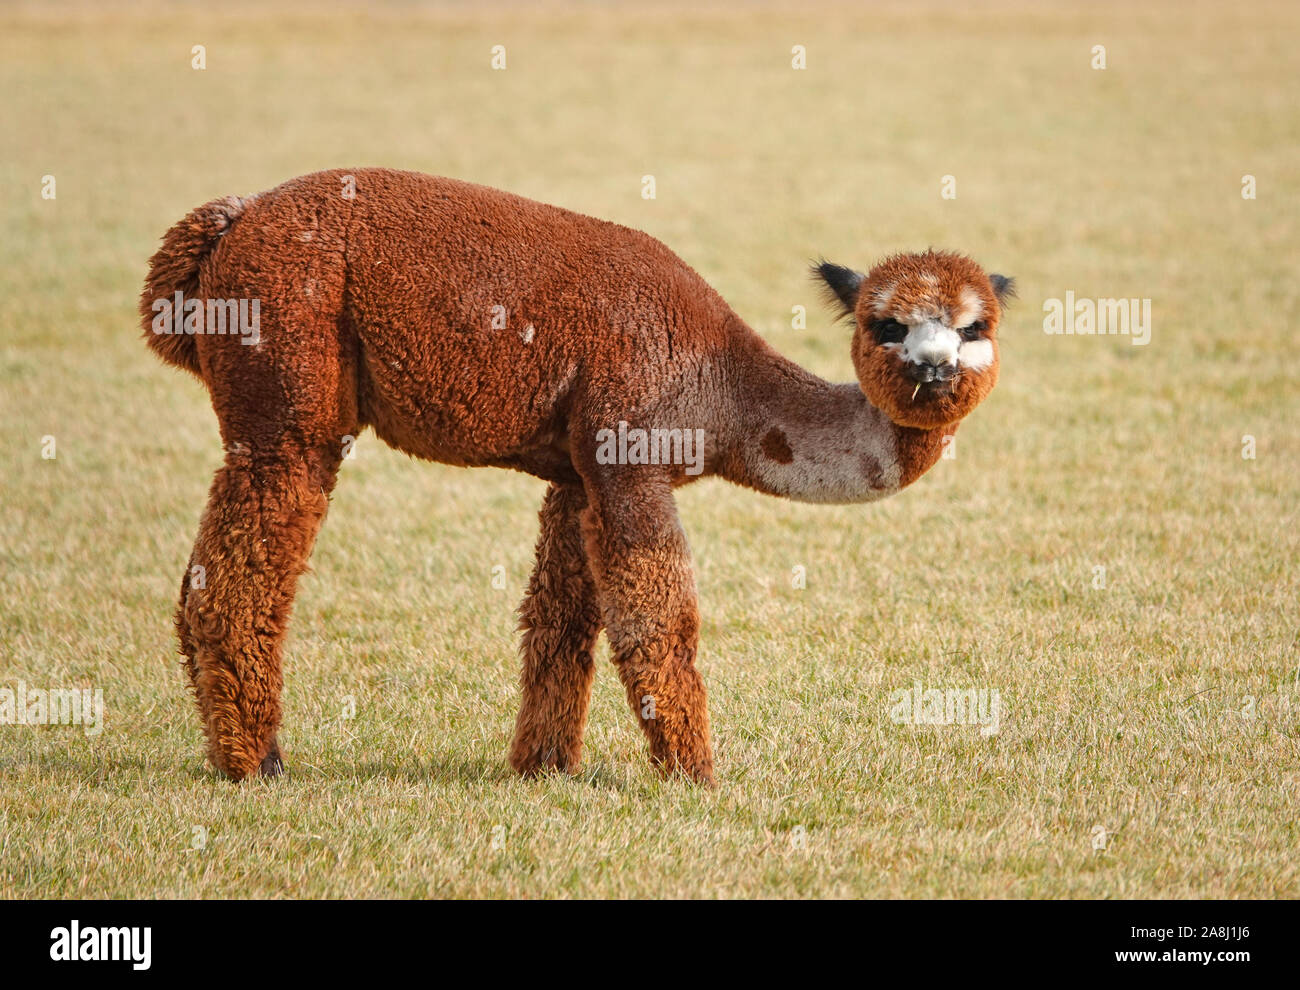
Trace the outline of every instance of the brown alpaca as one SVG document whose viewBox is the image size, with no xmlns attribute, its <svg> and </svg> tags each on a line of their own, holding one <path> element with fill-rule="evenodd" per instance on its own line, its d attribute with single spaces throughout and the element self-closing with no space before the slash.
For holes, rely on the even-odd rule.
<svg viewBox="0 0 1300 990">
<path fill-rule="evenodd" d="M 829 384 L 775 353 L 684 261 L 644 233 L 465 182 L 379 168 L 309 174 L 254 197 L 213 200 L 171 228 L 153 259 L 140 306 L 148 342 L 162 358 L 199 376 L 209 390 L 225 448 L 181 590 L 175 624 L 215 766 L 233 778 L 280 773 L 281 645 L 298 578 L 305 568 L 347 445 L 366 426 L 409 455 L 455 465 L 511 467 L 548 481 L 532 578 L 522 605 L 522 701 L 509 760 L 523 774 L 578 767 L 593 676 L 593 647 L 602 628 L 657 767 L 709 783 L 713 778 L 705 688 L 696 667 L 699 621 L 690 553 L 674 505 L 673 488 L 712 474 L 767 493 L 810 502 L 867 502 L 901 490 L 934 464 L 960 421 L 990 392 L 998 373 L 996 328 L 1011 283 L 958 254 L 892 256 L 865 276 L 827 263 L 816 270 L 856 324 L 851 348 L 859 383 Z"/>
</svg>

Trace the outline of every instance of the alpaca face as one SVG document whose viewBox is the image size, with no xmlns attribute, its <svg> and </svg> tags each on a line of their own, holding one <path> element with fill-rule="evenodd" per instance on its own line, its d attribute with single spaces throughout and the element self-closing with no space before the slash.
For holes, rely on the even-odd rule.
<svg viewBox="0 0 1300 990">
<path fill-rule="evenodd" d="M 965 417 L 993 389 L 998 373 L 997 329 L 1004 303 L 1014 292 L 1012 280 L 999 275 L 989 275 L 969 258 L 952 253 L 932 252 L 892 256 L 865 275 L 824 262 L 816 270 L 856 325 L 851 352 L 861 388 L 869 400 L 899 425 L 927 429 L 949 425 Z"/>
</svg>

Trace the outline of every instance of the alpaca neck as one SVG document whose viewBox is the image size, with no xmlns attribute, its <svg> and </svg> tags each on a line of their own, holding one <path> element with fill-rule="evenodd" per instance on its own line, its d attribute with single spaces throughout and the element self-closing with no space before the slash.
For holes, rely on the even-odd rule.
<svg viewBox="0 0 1300 990">
<path fill-rule="evenodd" d="M 838 384 L 828 383 L 783 357 L 755 335 L 738 354 L 734 401 L 736 412 L 731 440 L 720 459 L 720 474 L 734 482 L 771 494 L 804 502 L 847 503 L 875 500 L 897 492 L 925 472 L 943 455 L 945 437 L 954 434 L 957 424 L 927 430 L 898 426 L 868 400 L 856 383 Z"/>
</svg>

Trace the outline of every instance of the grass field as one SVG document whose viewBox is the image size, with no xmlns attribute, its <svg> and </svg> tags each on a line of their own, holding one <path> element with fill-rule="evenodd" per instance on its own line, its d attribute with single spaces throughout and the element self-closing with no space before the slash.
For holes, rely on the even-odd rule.
<svg viewBox="0 0 1300 990">
<path fill-rule="evenodd" d="M 0 724 L 0 896 L 1241 897 L 1300 896 L 1300 673 L 1297 669 L 1300 241 L 1300 10 L 1293 5 L 1006 5 L 881 7 L 599 6 L 293 9 L 12 5 L 0 9 L 0 424 L 0 685 L 102 689 L 105 729 Z M 520 782 L 505 762 L 517 703 L 516 605 L 528 575 L 542 483 L 520 475 L 414 463 L 367 434 L 346 466 L 300 595 L 287 647 L 286 780 L 230 785 L 208 767 L 171 630 L 173 603 L 221 447 L 206 396 L 193 379 L 159 365 L 139 340 L 135 301 L 157 238 L 192 206 L 323 167 L 384 165 L 466 178 L 648 230 L 683 256 L 779 349 L 825 377 L 851 379 L 847 333 L 818 302 L 805 267 L 818 254 L 862 268 L 891 250 L 950 246 L 1020 280 L 1020 300 L 1003 324 L 1001 385 L 960 432 L 956 455 L 896 498 L 861 508 L 799 506 L 705 480 L 678 495 L 697 566 L 719 786 L 711 792 L 656 778 L 612 667 L 601 659 L 581 776 Z M 1151 299 L 1151 341 L 1043 333 L 1043 302 L 1065 294 Z M 890 695 L 912 687 L 999 691 L 999 731 L 894 722 Z M 507 69 L 490 68 L 492 45 L 506 46 Z M 791 69 L 792 46 L 806 45 L 807 69 Z M 658 198 L 642 199 L 642 175 L 655 175 Z M 807 328 L 791 328 L 793 306 L 808 306 Z M 191 68 L 192 46 L 206 46 L 206 69 Z"/>
</svg>

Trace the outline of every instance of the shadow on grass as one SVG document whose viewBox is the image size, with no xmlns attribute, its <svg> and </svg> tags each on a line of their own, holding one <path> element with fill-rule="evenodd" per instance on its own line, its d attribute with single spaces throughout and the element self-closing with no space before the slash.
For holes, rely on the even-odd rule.
<svg viewBox="0 0 1300 990">
<path fill-rule="evenodd" d="M 631 791 L 638 788 L 638 782 L 627 772 L 601 762 L 585 763 L 576 775 L 554 770 L 525 781 L 519 777 L 503 757 L 471 756 L 453 752 L 434 754 L 426 758 L 389 763 L 331 761 L 328 767 L 314 765 L 290 752 L 286 753 L 286 773 L 280 778 L 251 777 L 235 786 L 206 761 L 189 752 L 173 756 L 159 754 L 147 760 L 136 756 L 102 759 L 69 752 L 46 753 L 0 758 L 0 777 L 33 770 L 50 779 L 63 779 L 94 788 L 120 789 L 126 783 L 138 788 L 141 783 L 161 789 L 180 778 L 193 782 L 206 782 L 227 787 L 275 787 L 280 784 L 317 786 L 343 782 L 386 781 L 423 785 L 436 784 L 469 787 L 522 785 L 542 788 L 556 782 L 605 790 Z"/>
<path fill-rule="evenodd" d="M 422 784 L 455 784 L 465 787 L 487 785 L 504 786 L 521 784 L 542 787 L 557 781 L 573 785 L 585 785 L 596 789 L 627 790 L 630 783 L 624 775 L 615 774 L 610 768 L 600 763 L 584 764 L 576 775 L 554 770 L 524 781 L 503 758 L 497 759 L 482 756 L 470 757 L 454 753 L 439 753 L 418 762 L 406 762 L 399 765 L 373 763 L 360 763 L 351 768 L 338 768 L 341 774 L 367 779 L 385 779 Z M 314 779 L 325 780 L 331 776 L 318 771 Z"/>
</svg>

